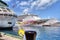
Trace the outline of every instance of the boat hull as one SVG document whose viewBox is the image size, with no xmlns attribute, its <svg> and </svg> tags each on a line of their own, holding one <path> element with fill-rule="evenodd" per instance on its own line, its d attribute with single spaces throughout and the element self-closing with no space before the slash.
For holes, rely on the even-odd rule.
<svg viewBox="0 0 60 40">
<path fill-rule="evenodd" d="M 2 30 L 6 31 L 4 30 L 13 30 L 13 27 L 0 27 L 0 31 Z"/>
<path fill-rule="evenodd" d="M 15 17 L 6 17 L 8 18 L 1 16 L 3 18 L 0 18 L 0 26 L 1 28 L 5 27 L 3 28 L 8 27 L 13 27 L 15 24 Z"/>
</svg>

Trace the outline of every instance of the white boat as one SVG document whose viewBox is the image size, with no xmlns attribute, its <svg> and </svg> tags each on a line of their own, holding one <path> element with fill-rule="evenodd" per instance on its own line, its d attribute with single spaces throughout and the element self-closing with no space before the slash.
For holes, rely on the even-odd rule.
<svg viewBox="0 0 60 40">
<path fill-rule="evenodd" d="M 24 13 L 25 14 L 21 15 L 16 19 L 18 19 L 17 22 L 20 22 L 27 23 L 23 25 L 27 25 L 38 26 L 49 26 L 54 25 L 58 22 L 59 22 L 57 19 L 53 18 L 43 19 L 38 16 L 34 14 Z"/>
<path fill-rule="evenodd" d="M 34 14 L 24 14 L 17 17 L 17 20 L 15 26 L 14 27 L 13 30 L 17 32 L 19 29 L 23 28 L 26 32 L 27 30 L 35 30 L 36 31 L 36 30 L 40 30 L 40 28 L 44 28 L 44 27 L 57 27 L 57 26 L 60 26 L 60 22 L 58 20 L 54 18 L 42 19 L 42 18 L 40 18 L 40 17 Z M 35 29 L 37 29 L 35 30 Z M 22 24 L 22 25 L 21 24 Z M 55 26 L 54 26 L 55 25 Z"/>
<path fill-rule="evenodd" d="M 41 26 L 41 24 L 45 23 L 46 21 L 48 21 L 49 19 L 42 19 L 38 15 L 35 15 L 35 14 L 29 14 L 29 13 L 25 13 L 17 17 L 17 22 L 15 22 L 20 24 L 21 22 L 26 23 L 25 25 L 29 25 L 30 23 L 34 23 L 32 25 L 36 25 L 36 26 L 38 25 Z M 20 23 L 19 22 L 20 22 Z M 28 22 L 28 23 L 27 23 Z"/>
<path fill-rule="evenodd" d="M 5 28 L 12 28 L 15 24 L 15 20 L 17 16 L 15 15 L 13 11 L 9 9 L 7 4 L 4 2 L 0 0 L 0 29 Z"/>
</svg>

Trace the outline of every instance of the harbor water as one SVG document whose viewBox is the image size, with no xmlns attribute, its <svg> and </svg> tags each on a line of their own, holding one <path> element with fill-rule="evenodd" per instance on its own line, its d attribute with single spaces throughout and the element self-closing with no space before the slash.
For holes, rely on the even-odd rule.
<svg viewBox="0 0 60 40">
<path fill-rule="evenodd" d="M 42 27 L 44 28 L 39 28 L 39 32 L 37 33 L 38 35 L 37 36 L 37 40 L 60 40 L 60 27 Z"/>
<path fill-rule="evenodd" d="M 32 30 L 37 32 L 36 40 L 60 40 L 60 27 L 51 27 L 53 26 L 49 27 L 48 26 L 46 27 L 47 26 L 41 27 L 37 27 L 33 26 L 35 27 L 29 27 L 31 28 L 26 27 L 25 30 L 27 31 L 28 30 Z"/>
<path fill-rule="evenodd" d="M 25 31 L 32 30 L 37 32 L 36 40 L 60 40 L 60 27 L 24 27 L 24 29 Z M 1 31 L 1 32 L 4 32 L 9 34 L 12 34 L 12 35 L 18 36 L 17 32 L 14 31 Z M 24 38 L 25 38 L 25 37 Z M 25 40 L 25 39 L 24 39 Z"/>
</svg>

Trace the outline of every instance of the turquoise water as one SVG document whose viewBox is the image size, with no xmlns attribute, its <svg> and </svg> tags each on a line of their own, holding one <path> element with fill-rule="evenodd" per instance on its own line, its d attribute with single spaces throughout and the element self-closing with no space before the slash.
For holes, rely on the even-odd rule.
<svg viewBox="0 0 60 40">
<path fill-rule="evenodd" d="M 60 40 L 60 27 L 32 27 L 32 29 L 34 29 L 37 33 L 36 40 Z M 14 31 L 0 31 L 3 32 L 11 34 L 18 36 L 16 32 Z"/>
<path fill-rule="evenodd" d="M 35 27 L 31 27 L 27 28 L 26 26 L 27 30 L 32 30 L 33 30 L 37 32 L 36 40 L 60 40 L 60 27 L 45 27 L 47 26 L 42 27 L 36 26 L 37 27 L 33 26 Z M 30 28 L 31 29 L 29 29 L 29 28 Z"/>
<path fill-rule="evenodd" d="M 2 32 L 6 34 L 10 34 L 13 35 L 18 36 L 17 32 L 16 32 L 12 30 L 1 30 L 0 32 Z"/>
<path fill-rule="evenodd" d="M 39 28 L 39 33 L 36 34 L 38 34 L 36 40 L 60 40 L 60 27 L 41 27 L 43 28 Z"/>
</svg>

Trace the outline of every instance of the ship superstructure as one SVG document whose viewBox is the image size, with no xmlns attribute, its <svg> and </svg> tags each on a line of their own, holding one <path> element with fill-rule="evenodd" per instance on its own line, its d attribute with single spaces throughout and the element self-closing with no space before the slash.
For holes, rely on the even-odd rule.
<svg viewBox="0 0 60 40">
<path fill-rule="evenodd" d="M 7 4 L 4 2 L 0 0 L 0 28 L 12 28 L 15 24 L 15 20 L 17 16 L 15 15 L 13 11 L 9 9 Z"/>
</svg>

